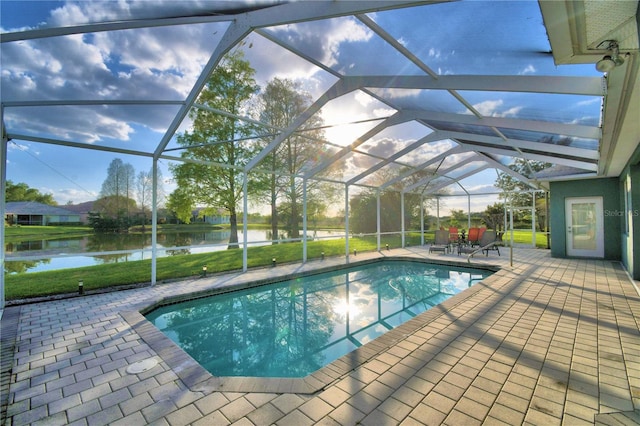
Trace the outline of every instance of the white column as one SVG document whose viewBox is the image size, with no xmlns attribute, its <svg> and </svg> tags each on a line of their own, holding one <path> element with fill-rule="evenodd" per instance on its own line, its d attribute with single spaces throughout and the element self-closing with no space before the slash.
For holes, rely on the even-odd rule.
<svg viewBox="0 0 640 426">
<path fill-rule="evenodd" d="M 514 242 L 513 221 L 513 208 L 511 200 L 509 203 L 510 209 L 510 227 L 511 231 L 510 244 L 510 266 L 513 266 L 513 248 Z"/>
<path fill-rule="evenodd" d="M 308 227 L 307 218 L 307 179 L 303 177 L 303 263 L 306 263 L 307 259 L 307 225 Z"/>
<path fill-rule="evenodd" d="M 533 248 L 536 248 L 536 192 L 533 192 L 532 195 L 532 244 Z"/>
<path fill-rule="evenodd" d="M 247 219 L 248 213 L 248 172 L 245 172 L 243 178 L 243 208 L 244 212 L 243 215 L 243 272 L 246 272 L 248 268 L 248 257 L 247 253 L 248 243 L 247 245 L 248 233 Z"/>
<path fill-rule="evenodd" d="M 378 188 L 377 193 L 376 215 L 377 223 L 377 250 L 380 251 L 381 249 L 381 221 L 380 208 L 381 204 L 380 195 L 380 191 Z"/>
<path fill-rule="evenodd" d="M 7 146 L 8 140 L 5 136 L 4 119 L 3 113 L 4 111 L 4 107 L 0 106 L 0 135 L 2 135 L 0 145 L 0 216 L 3 220 L 3 225 L 0 229 L 0 310 L 4 308 L 5 304 L 5 276 L 4 272 L 5 266 L 5 237 L 4 220 L 6 213 L 6 175 L 7 153 Z"/>
<path fill-rule="evenodd" d="M 155 285 L 157 280 L 157 233 L 158 231 L 157 224 L 158 214 L 157 216 L 158 204 L 158 184 L 157 180 L 158 176 L 158 161 L 156 157 L 154 157 L 152 163 L 152 238 L 151 243 L 152 247 L 151 270 L 151 285 Z"/>
<path fill-rule="evenodd" d="M 400 192 L 401 198 L 401 247 L 405 248 L 405 224 L 404 207 L 405 209 L 404 202 L 404 192 Z"/>
<path fill-rule="evenodd" d="M 468 202 L 468 219 L 467 234 L 468 236 L 468 231 L 471 227 L 471 209 L 470 196 L 471 195 L 467 194 Z"/>
<path fill-rule="evenodd" d="M 347 264 L 349 260 L 349 195 L 348 186 L 349 185 L 345 184 L 345 251 Z"/>
<path fill-rule="evenodd" d="M 504 216 L 504 227 L 505 235 L 508 229 L 508 225 L 507 220 L 508 220 L 507 215 L 507 200 L 506 198 L 503 204 Z M 510 194 L 507 194 L 507 198 L 509 195 Z M 510 205 L 510 200 L 509 203 Z"/>
<path fill-rule="evenodd" d="M 421 232 L 421 245 L 425 245 L 424 238 L 424 198 L 422 194 L 421 193 L 420 200 L 420 212 Z"/>
</svg>

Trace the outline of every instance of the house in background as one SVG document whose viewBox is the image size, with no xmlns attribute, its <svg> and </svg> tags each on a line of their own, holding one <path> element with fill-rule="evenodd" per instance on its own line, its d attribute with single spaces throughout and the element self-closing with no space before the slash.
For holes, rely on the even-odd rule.
<svg viewBox="0 0 640 426">
<path fill-rule="evenodd" d="M 89 201 L 84 203 L 65 205 L 64 208 L 70 211 L 79 216 L 80 220 L 83 224 L 89 224 L 89 213 L 95 210 L 93 208 L 95 201 Z"/>
<path fill-rule="evenodd" d="M 229 214 L 225 214 L 223 210 L 220 209 L 214 212 L 212 209 L 199 208 L 192 211 L 192 216 L 191 223 L 204 223 L 216 225 L 226 224 L 230 224 L 230 218 Z"/>
<path fill-rule="evenodd" d="M 8 225 L 40 225 L 79 224 L 81 223 L 80 215 L 64 208 L 49 205 L 36 202 L 23 201 L 21 202 L 7 202 L 5 210 L 5 220 Z"/>
</svg>

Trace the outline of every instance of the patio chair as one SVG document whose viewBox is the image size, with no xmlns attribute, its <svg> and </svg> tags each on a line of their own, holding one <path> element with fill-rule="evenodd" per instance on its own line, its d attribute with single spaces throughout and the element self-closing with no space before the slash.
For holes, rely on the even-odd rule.
<svg viewBox="0 0 640 426">
<path fill-rule="evenodd" d="M 487 229 L 486 227 L 481 227 L 483 228 L 479 228 L 478 237 L 478 238 L 475 245 L 478 245 L 484 233 Z"/>
<path fill-rule="evenodd" d="M 496 250 L 500 257 L 500 254 L 498 245 L 502 242 L 498 237 L 496 231 L 487 231 L 489 230 L 483 232 L 482 236 L 478 242 L 479 247 L 477 248 L 470 245 L 462 246 L 458 246 L 458 255 L 463 253 L 468 254 L 470 258 L 475 254 L 482 251 L 487 257 L 490 250 Z"/>
<path fill-rule="evenodd" d="M 456 227 L 450 227 L 449 230 L 449 242 L 452 243 L 457 243 L 459 239 L 458 228 Z"/>
<path fill-rule="evenodd" d="M 446 230 L 436 230 L 435 235 L 435 240 L 433 244 L 429 248 L 429 253 L 436 251 L 442 252 L 446 254 L 449 248 L 449 232 Z"/>
<path fill-rule="evenodd" d="M 472 227 L 473 228 L 469 228 L 467 240 L 470 245 L 472 246 L 478 243 L 479 239 L 480 228 Z"/>
<path fill-rule="evenodd" d="M 500 257 L 499 246 L 502 242 L 501 235 L 500 236 L 494 231 L 485 231 L 479 241 L 479 245 L 483 252 L 488 256 L 489 250 L 496 250 Z"/>
</svg>

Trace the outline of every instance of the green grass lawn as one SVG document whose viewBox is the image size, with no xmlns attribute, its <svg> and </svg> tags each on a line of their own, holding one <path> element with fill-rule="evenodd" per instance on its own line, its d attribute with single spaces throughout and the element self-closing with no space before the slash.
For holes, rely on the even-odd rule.
<svg viewBox="0 0 640 426">
<path fill-rule="evenodd" d="M 84 291 L 97 290 L 116 286 L 151 282 L 151 260 L 143 260 L 50 271 L 5 275 L 5 299 L 10 300 L 77 292 L 78 282 L 82 279 Z M 202 268 L 205 264 L 209 274 L 220 272 L 238 270 L 242 269 L 242 249 L 236 249 L 205 253 L 157 258 L 157 281 L 168 281 L 181 278 L 198 276 L 202 272 Z M 302 243 L 287 243 L 275 245 L 248 248 L 248 267 L 270 266 L 274 257 L 278 263 L 300 262 L 302 258 Z M 321 258 L 323 252 L 326 257 L 345 255 L 344 239 L 311 241 L 307 245 L 307 255 L 309 260 Z M 377 248 L 375 237 L 350 238 L 350 251 L 355 250 L 359 252 L 372 251 Z M 400 247 L 400 238 L 382 238 L 381 243 L 383 249 L 387 243 L 392 248 Z"/>
<path fill-rule="evenodd" d="M 97 290 L 124 285 L 149 283 L 151 279 L 151 260 L 142 260 L 59 270 L 5 275 L 5 300 L 10 300 L 77 292 L 79 280 L 83 281 L 85 291 Z M 236 249 L 205 253 L 162 257 L 157 259 L 157 282 L 199 276 L 205 264 L 209 274 L 242 269 L 242 249 Z M 288 243 L 248 248 L 248 268 L 270 266 L 274 257 L 277 263 L 301 262 L 302 258 L 302 243 Z M 323 252 L 325 256 L 345 256 L 345 239 L 334 240 L 320 240 L 308 242 L 307 251 L 308 260 L 320 259 Z M 373 251 L 377 249 L 377 236 L 353 237 L 349 239 L 349 253 Z M 401 237 L 397 234 L 381 236 L 381 249 L 385 249 L 388 243 L 390 249 L 401 247 Z M 409 246 L 417 246 L 421 244 L 420 232 L 408 232 L 405 237 L 405 243 Z M 523 231 L 515 231 L 514 236 L 515 243 L 528 244 L 531 240 L 531 232 Z M 537 234 L 537 247 L 546 247 L 546 235 Z M 434 232 L 425 232 L 425 240 L 427 244 L 432 241 Z M 71 228 L 69 232 L 86 232 L 86 228 Z M 505 244 L 511 240 L 508 233 L 505 237 Z M 37 231 L 49 231 L 44 226 Z M 54 231 L 45 235 L 55 235 Z"/>
<path fill-rule="evenodd" d="M 514 246 L 516 245 L 523 244 L 531 246 L 532 242 L 532 235 L 531 231 L 525 230 L 514 230 Z M 541 232 L 536 232 L 536 248 L 547 248 L 547 235 Z M 511 236 L 508 231 L 503 237 L 504 245 L 509 245 L 511 240 Z"/>
</svg>

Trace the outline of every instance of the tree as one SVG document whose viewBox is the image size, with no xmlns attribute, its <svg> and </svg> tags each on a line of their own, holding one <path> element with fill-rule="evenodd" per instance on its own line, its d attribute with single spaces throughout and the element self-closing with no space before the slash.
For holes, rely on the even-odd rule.
<svg viewBox="0 0 640 426">
<path fill-rule="evenodd" d="M 502 231 L 504 222 L 504 207 L 502 203 L 496 203 L 488 206 L 483 214 L 483 219 L 489 228 L 498 231 Z"/>
<path fill-rule="evenodd" d="M 350 198 L 350 210 L 349 221 L 351 229 L 355 233 L 372 233 L 377 231 L 377 190 L 371 189 L 362 192 Z M 397 232 L 401 230 L 401 193 L 395 190 L 385 190 L 380 195 L 380 232 Z M 405 229 L 410 229 L 412 222 L 418 220 L 419 201 L 420 197 L 415 194 L 405 194 L 404 200 L 406 207 L 404 211 Z"/>
<path fill-rule="evenodd" d="M 451 226 L 456 227 L 464 227 L 468 222 L 468 218 L 467 214 L 461 209 L 450 209 L 450 218 L 449 222 Z"/>
<path fill-rule="evenodd" d="M 114 195 L 100 198 L 95 202 L 93 207 L 95 211 L 89 214 L 89 225 L 97 232 L 119 232 L 126 231 L 132 224 L 127 212 L 136 209 L 136 202 L 132 199 Z"/>
<path fill-rule="evenodd" d="M 228 211 L 230 216 L 230 236 L 228 248 L 238 248 L 237 206 L 242 196 L 243 174 L 240 168 L 253 157 L 257 149 L 257 144 L 243 141 L 253 133 L 252 126 L 229 115 L 217 114 L 214 110 L 222 110 L 233 115 L 241 115 L 259 88 L 254 79 L 255 72 L 244 58 L 242 51 L 236 50 L 225 57 L 212 73 L 198 99 L 198 103 L 210 108 L 196 108 L 191 110 L 189 116 L 193 121 L 192 131 L 186 131 L 177 137 L 178 144 L 185 148 L 181 155 L 185 160 L 192 160 L 170 167 L 178 187 L 176 194 L 170 197 L 169 205 L 181 211 L 175 213 L 182 219 L 198 205 L 210 208 L 221 208 Z M 253 191 L 253 185 L 249 185 L 249 191 Z"/>
<path fill-rule="evenodd" d="M 502 199 L 516 207 L 527 207 L 532 206 L 533 200 L 533 195 L 531 191 L 531 187 L 525 183 L 505 173 L 500 173 L 494 185 L 504 191 L 498 198 Z M 535 173 L 544 170 L 552 165 L 549 163 L 534 161 L 519 158 L 509 167 L 513 170 L 528 178 L 532 178 Z M 535 208 L 536 220 L 541 231 L 545 231 L 546 205 L 546 200 L 537 199 Z M 520 210 L 514 210 L 514 221 L 522 220 Z M 567 137 L 554 142 L 555 144 L 564 145 L 568 144 Z M 544 142 L 550 143 L 548 140 Z"/>
<path fill-rule="evenodd" d="M 193 201 L 190 194 L 182 188 L 178 186 L 169 196 L 167 202 L 167 209 L 172 212 L 179 221 L 188 224 L 191 222 L 192 215 L 194 208 Z"/>
<path fill-rule="evenodd" d="M 153 207 L 152 203 L 153 201 L 153 168 L 147 172 L 140 171 L 137 176 L 136 183 L 136 196 L 139 207 L 141 209 L 145 222 L 149 211 L 151 211 Z M 157 174 L 156 197 L 157 205 L 161 205 L 163 196 L 162 177 L 161 169 L 157 169 Z"/>
<path fill-rule="evenodd" d="M 426 170 L 411 171 L 411 169 L 404 167 L 396 167 L 383 170 L 377 172 L 376 179 L 370 183 L 375 186 L 379 186 L 400 176 L 406 176 L 389 187 L 380 194 L 380 222 L 381 232 L 398 232 L 401 228 L 401 192 L 404 187 L 416 185 L 413 192 L 404 194 L 404 211 L 405 229 L 417 228 L 419 222 L 420 208 L 421 202 L 427 207 L 435 202 L 430 199 L 422 199 L 420 192 L 425 193 L 433 185 L 432 181 L 434 176 L 433 172 Z M 357 233 L 368 233 L 375 232 L 377 227 L 376 211 L 377 207 L 377 190 L 369 189 L 351 198 L 349 219 L 353 231 Z"/>
<path fill-rule="evenodd" d="M 53 198 L 53 194 L 43 194 L 38 190 L 34 188 L 30 188 L 26 183 L 19 183 L 15 184 L 10 180 L 6 180 L 6 189 L 5 196 L 6 202 L 29 201 L 37 202 L 50 205 L 57 205 L 57 202 Z"/>
<path fill-rule="evenodd" d="M 321 127 L 323 123 L 319 115 L 314 115 L 299 127 L 299 131 L 292 134 L 266 156 L 261 166 L 273 172 L 263 180 L 264 191 L 259 196 L 271 206 L 271 217 L 272 239 L 278 240 L 278 222 L 283 221 L 290 238 L 299 238 L 302 215 L 303 180 L 297 176 L 303 167 L 313 161 L 323 160 L 328 153 L 323 150 L 324 133 Z M 261 94 L 259 120 L 269 126 L 268 132 L 288 128 L 312 103 L 310 95 L 301 91 L 299 84 L 287 79 L 273 78 Z M 323 210 L 321 199 L 328 200 L 333 191 L 318 180 L 307 180 L 307 206 L 314 204 L 314 213 Z M 262 138 L 263 147 L 272 142 L 272 137 Z"/>
<path fill-rule="evenodd" d="M 107 177 L 103 183 L 101 188 L 100 197 L 109 201 L 100 204 L 101 208 L 100 212 L 104 217 L 116 218 L 124 215 L 129 219 L 131 206 L 130 201 L 132 198 L 135 180 L 135 171 L 132 165 L 124 162 L 120 158 L 115 158 L 110 164 L 107 171 Z M 133 206 L 135 209 L 135 201 Z"/>
<path fill-rule="evenodd" d="M 531 186 L 506 173 L 499 173 L 494 185 L 504 192 L 498 196 L 502 199 L 510 200 L 513 205 L 518 206 L 530 206 L 532 202 Z M 541 171 L 550 166 L 549 163 L 535 161 L 531 161 L 521 158 L 517 158 L 514 163 L 509 166 L 509 168 L 522 175 L 528 178 L 532 178 L 534 173 Z"/>
<path fill-rule="evenodd" d="M 143 216 L 146 221 L 146 211 L 151 210 L 151 205 L 153 193 L 153 187 L 152 183 L 153 175 L 152 171 L 147 172 L 143 171 L 140 171 L 137 176 L 136 181 L 136 189 L 137 187 L 136 195 L 137 201 L 140 208 Z"/>
</svg>

